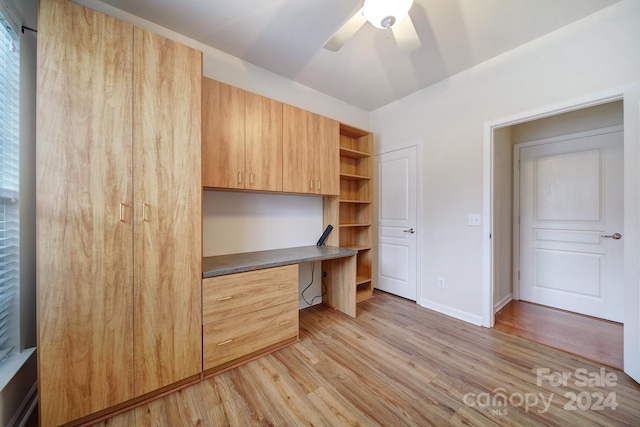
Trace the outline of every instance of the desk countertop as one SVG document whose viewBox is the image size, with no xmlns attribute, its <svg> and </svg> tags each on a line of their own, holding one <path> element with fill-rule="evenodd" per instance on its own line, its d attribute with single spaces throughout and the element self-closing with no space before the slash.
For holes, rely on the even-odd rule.
<svg viewBox="0 0 640 427">
<path fill-rule="evenodd" d="M 308 262 L 327 260 L 352 256 L 357 254 L 357 250 L 336 247 L 332 246 L 315 246 L 309 246 L 253 252 L 207 257 L 203 258 L 203 278 L 213 277 L 261 269 Z"/>
</svg>

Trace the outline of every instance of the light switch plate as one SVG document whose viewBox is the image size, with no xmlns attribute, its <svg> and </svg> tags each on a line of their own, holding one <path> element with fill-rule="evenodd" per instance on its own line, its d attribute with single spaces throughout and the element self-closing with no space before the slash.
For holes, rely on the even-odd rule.
<svg viewBox="0 0 640 427">
<path fill-rule="evenodd" d="M 468 225 L 471 226 L 481 226 L 481 215 L 479 214 L 468 214 Z"/>
</svg>

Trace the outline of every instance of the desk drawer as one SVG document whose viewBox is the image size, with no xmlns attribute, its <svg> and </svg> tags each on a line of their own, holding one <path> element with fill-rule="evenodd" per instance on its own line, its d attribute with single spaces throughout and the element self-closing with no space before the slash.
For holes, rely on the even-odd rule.
<svg viewBox="0 0 640 427">
<path fill-rule="evenodd" d="M 286 302 L 297 302 L 298 282 L 298 265 L 285 266 L 234 274 L 203 279 L 203 325 L 262 309 Z"/>
<path fill-rule="evenodd" d="M 291 301 L 286 303 L 267 308 L 240 316 L 236 316 L 225 320 L 204 325 L 203 334 L 204 370 L 210 369 L 258 351 L 278 343 L 298 336 L 298 301 Z"/>
</svg>

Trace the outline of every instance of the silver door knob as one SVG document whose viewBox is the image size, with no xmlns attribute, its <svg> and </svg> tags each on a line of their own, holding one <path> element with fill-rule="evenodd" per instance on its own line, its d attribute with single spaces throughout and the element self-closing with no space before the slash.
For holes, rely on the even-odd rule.
<svg viewBox="0 0 640 427">
<path fill-rule="evenodd" d="M 619 233 L 615 233 L 611 235 L 601 235 L 602 238 L 611 238 L 615 240 L 618 240 L 622 238 L 622 235 Z"/>
<path fill-rule="evenodd" d="M 403 232 L 413 234 L 415 233 L 415 229 L 414 228 L 410 228 L 410 229 L 403 230 Z"/>
</svg>

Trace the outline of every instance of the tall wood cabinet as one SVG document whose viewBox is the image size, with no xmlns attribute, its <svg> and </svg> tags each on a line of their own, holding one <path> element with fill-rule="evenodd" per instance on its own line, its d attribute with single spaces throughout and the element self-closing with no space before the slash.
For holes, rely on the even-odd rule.
<svg viewBox="0 0 640 427">
<path fill-rule="evenodd" d="M 283 190 L 286 192 L 329 195 L 338 195 L 340 191 L 339 176 L 339 123 L 334 120 L 285 104 L 283 108 L 284 125 L 283 138 Z"/>
<path fill-rule="evenodd" d="M 264 191 L 282 191 L 282 103 L 208 78 L 203 78 L 203 148 L 202 152 L 203 162 L 203 187 L 210 188 L 246 189 Z"/>
<path fill-rule="evenodd" d="M 38 49 L 37 182 L 37 289 L 39 396 L 41 426 L 59 425 L 77 420 L 170 385 L 198 377 L 201 367 L 201 234 L 200 112 L 201 58 L 200 53 L 66 0 L 40 1 Z"/>
</svg>

